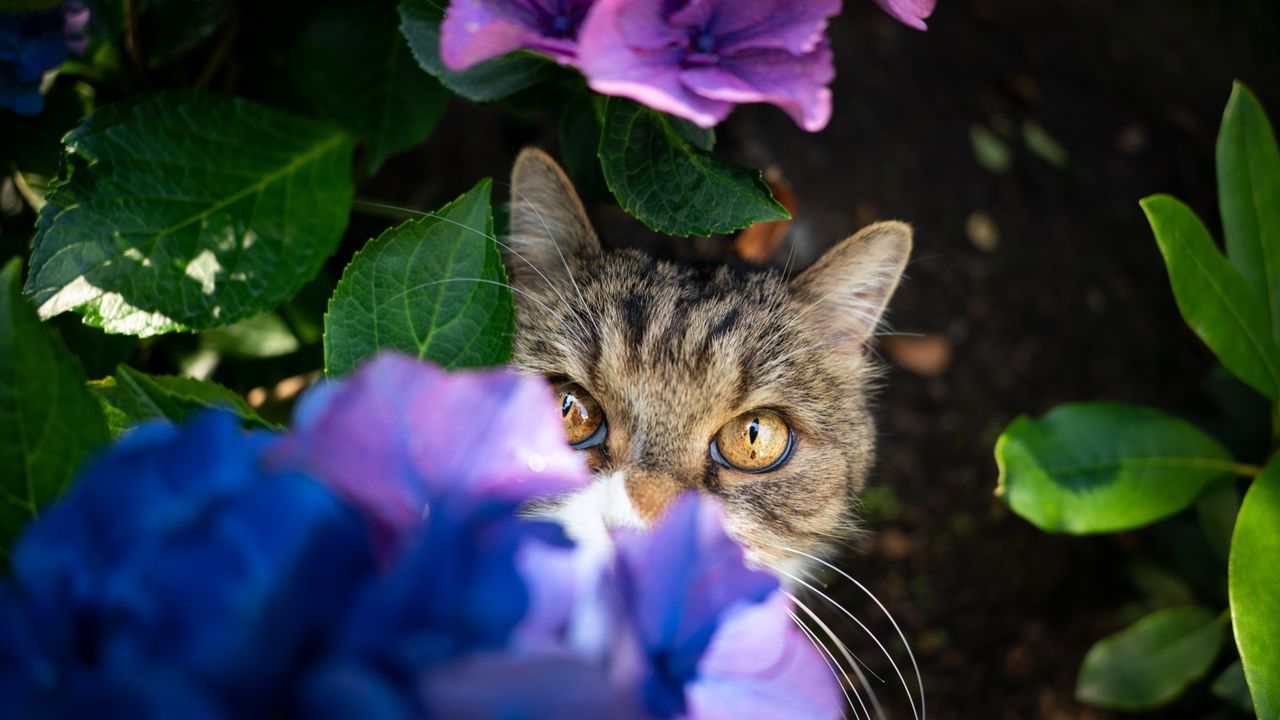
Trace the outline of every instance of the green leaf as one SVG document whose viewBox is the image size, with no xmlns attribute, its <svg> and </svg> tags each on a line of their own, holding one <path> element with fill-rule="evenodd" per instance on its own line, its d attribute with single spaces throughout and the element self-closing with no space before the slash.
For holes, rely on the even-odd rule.
<svg viewBox="0 0 1280 720">
<path fill-rule="evenodd" d="M 1266 305 L 1273 340 L 1280 345 L 1280 153 L 1272 127 L 1260 102 L 1243 84 L 1236 82 L 1226 109 L 1217 143 L 1217 174 L 1220 206 L 1228 258 L 1253 291 Z"/>
<path fill-rule="evenodd" d="M 208 330 L 201 334 L 201 345 L 223 355 L 245 358 L 265 358 L 276 357 L 297 351 L 302 345 L 281 316 L 273 312 L 247 319 L 226 327 Z"/>
<path fill-rule="evenodd" d="M 382 234 L 359 252 L 347 267 L 333 295 L 325 319 L 325 363 L 327 375 L 343 375 L 379 351 L 389 349 L 429 359 L 446 368 L 500 365 L 509 359 L 514 309 L 494 237 L 490 201 L 490 181 L 486 180 L 433 215 L 409 221 Z"/>
<path fill-rule="evenodd" d="M 1196 503 L 1195 508 L 1198 522 L 1208 544 L 1215 556 L 1224 561 L 1228 558 L 1230 545 L 1236 519 L 1240 506 L 1241 499 L 1236 487 L 1231 483 L 1222 483 L 1208 490 Z"/>
<path fill-rule="evenodd" d="M 1268 308 L 1260 296 L 1254 294 L 1239 273 L 1220 253 L 1208 231 L 1192 210 L 1176 199 L 1166 195 L 1156 195 L 1144 199 L 1141 203 L 1155 234 L 1157 242 L 1164 257 L 1177 303 L 1185 321 L 1216 355 L 1225 367 L 1268 398 L 1276 399 L 1280 390 L 1280 355 L 1272 335 Z"/>
<path fill-rule="evenodd" d="M 1228 575 L 1230 605 L 1235 636 L 1258 718 L 1280 718 L 1280 459 L 1273 458 L 1264 471 L 1252 484 L 1241 507 L 1232 541 Z"/>
<path fill-rule="evenodd" d="M 352 141 L 342 130 L 243 100 L 199 93 L 166 93 L 96 111 L 68 136 L 67 179 L 59 184 L 39 216 L 27 292 L 45 318 L 74 308 L 89 322 L 112 332 L 145 336 L 182 328 L 199 329 L 222 325 L 269 310 L 294 294 L 334 250 L 346 224 L 353 191 L 350 177 Z"/>
<path fill-rule="evenodd" d="M 727 233 L 759 222 L 788 219 L 790 215 L 773 197 L 760 172 L 729 163 L 692 143 L 670 117 L 630 101 L 610 97 L 606 106 L 599 153 L 605 180 L 623 208 L 656 231 L 681 236 Z"/>
<path fill-rule="evenodd" d="M 1242 663 L 1237 660 L 1222 671 L 1215 679 L 1211 687 L 1212 693 L 1218 698 L 1242 713 L 1253 713 L 1254 709 L 1245 676 Z"/>
<path fill-rule="evenodd" d="M 84 374 L 57 334 L 39 321 L 34 310 L 20 294 L 20 263 L 15 258 L 0 271 L 0 554 L 4 555 L 24 524 L 38 515 L 41 509 L 61 495 L 84 458 L 109 439 L 101 410 L 85 388 Z"/>
<path fill-rule="evenodd" d="M 573 96 L 560 113 L 558 139 L 564 166 L 581 197 L 591 199 L 609 198 L 609 193 L 602 174 L 598 152 L 601 129 L 598 109 L 605 101 L 604 97 L 585 91 Z"/>
<path fill-rule="evenodd" d="M 1217 441 L 1185 421 L 1146 407 L 1114 403 L 1079 403 L 1060 406 L 1038 420 L 1022 416 L 1011 423 L 998 440 L 995 453 L 1000 472 L 996 494 L 1016 513 L 1046 531 L 1079 534 L 1112 532 L 1140 527 L 1173 514 L 1189 506 L 1208 486 L 1232 475 L 1239 467 Z"/>
<path fill-rule="evenodd" d="M 141 422 L 159 419 L 181 422 L 193 413 L 213 408 L 221 408 L 233 412 L 247 425 L 265 429 L 279 429 L 274 425 L 261 418 L 239 395 L 217 383 L 176 376 L 154 376 L 121 364 L 113 376 L 88 384 L 102 406 L 112 434 L 117 434 Z"/>
<path fill-rule="evenodd" d="M 390 157 L 422 141 L 433 131 L 442 116 L 448 95 L 439 82 L 418 67 L 399 29 L 399 16 L 393 5 L 343 4 L 326 7 L 313 19 L 295 49 L 292 65 L 294 79 L 302 95 L 324 116 L 342 125 L 368 144 L 368 172 L 373 173 Z"/>
<path fill-rule="evenodd" d="M 1131 626 L 1096 643 L 1086 655 L 1077 679 L 1076 699 L 1087 704 L 1119 710 L 1144 710 L 1158 707 L 1176 698 L 1190 685 L 1205 675 L 1212 666 L 1226 638 L 1225 623 L 1212 612 L 1198 607 L 1177 607 L 1158 611 L 1143 618 Z"/>
<path fill-rule="evenodd" d="M 497 100 L 536 84 L 556 77 L 558 69 L 554 62 L 529 52 L 518 51 L 481 63 L 462 72 L 451 71 L 444 65 L 439 53 L 441 12 L 437 0 L 402 0 L 399 6 L 402 31 L 414 56 L 421 68 L 435 77 L 447 88 L 455 93 L 473 101 L 486 102 Z"/>
</svg>

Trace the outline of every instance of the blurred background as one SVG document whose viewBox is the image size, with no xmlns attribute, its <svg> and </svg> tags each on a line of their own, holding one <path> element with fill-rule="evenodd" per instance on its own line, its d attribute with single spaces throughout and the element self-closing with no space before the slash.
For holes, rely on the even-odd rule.
<svg viewBox="0 0 1280 720">
<path fill-rule="evenodd" d="M 1163 191 L 1185 200 L 1219 236 L 1213 145 L 1234 78 L 1249 84 L 1276 118 L 1280 109 L 1280 3 L 1243 0 L 941 0 L 926 34 L 904 28 L 868 2 L 848 2 L 831 31 L 837 62 L 834 118 L 826 131 L 810 136 L 774 108 L 741 107 L 719 131 L 721 151 L 784 180 L 794 200 L 796 220 L 767 262 L 802 266 L 862 225 L 880 219 L 905 219 L 916 227 L 916 253 L 888 317 L 895 333 L 880 349 L 893 368 L 880 401 L 882 457 L 864 506 L 871 535 L 847 554 L 842 565 L 883 600 L 915 647 L 933 718 L 1124 718 L 1073 701 L 1077 669 L 1090 644 L 1156 607 L 1186 601 L 1223 602 L 1225 574 L 1198 579 L 1189 558 L 1202 550 L 1190 522 L 1127 535 L 1075 538 L 1045 534 L 1010 513 L 993 495 L 997 474 L 992 449 L 1001 430 L 1018 414 L 1038 415 L 1067 400 L 1105 399 L 1145 403 L 1195 419 L 1216 418 L 1214 359 L 1182 322 L 1173 299 L 1162 259 L 1137 201 Z M 556 148 L 554 118 L 505 116 L 459 102 L 418 156 L 396 160 L 370 190 L 418 207 L 434 207 L 487 175 L 503 178 L 518 147 L 530 143 Z M 604 240 L 611 246 L 638 245 L 665 257 L 733 259 L 733 242 L 655 238 L 603 202 L 593 209 Z M 870 678 L 891 718 L 912 717 L 896 675 L 863 632 L 826 608 L 833 627 L 884 682 Z M 884 641 L 914 687 L 908 659 L 876 607 L 838 576 L 827 587 Z M 1231 717 L 1203 688 L 1148 718 Z"/>
</svg>

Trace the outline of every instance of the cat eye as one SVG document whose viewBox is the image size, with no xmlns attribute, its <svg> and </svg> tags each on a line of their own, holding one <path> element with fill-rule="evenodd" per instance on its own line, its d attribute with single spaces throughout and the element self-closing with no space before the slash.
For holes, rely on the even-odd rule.
<svg viewBox="0 0 1280 720">
<path fill-rule="evenodd" d="M 723 426 L 717 433 L 710 446 L 712 459 L 726 467 L 752 473 L 761 473 L 771 471 L 782 465 L 790 455 L 793 443 L 793 433 L 784 419 L 777 413 L 767 410 L 755 410 L 738 416 Z"/>
<path fill-rule="evenodd" d="M 586 390 L 576 383 L 568 382 L 558 386 L 556 390 L 558 396 L 565 432 L 570 445 L 576 449 L 585 449 L 601 445 L 606 437 L 607 429 L 603 412 L 598 403 Z"/>
</svg>

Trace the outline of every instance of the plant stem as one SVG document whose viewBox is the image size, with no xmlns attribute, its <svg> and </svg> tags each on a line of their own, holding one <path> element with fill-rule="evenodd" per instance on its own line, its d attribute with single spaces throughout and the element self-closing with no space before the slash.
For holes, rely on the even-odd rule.
<svg viewBox="0 0 1280 720">
<path fill-rule="evenodd" d="M 1260 466 L 1246 463 L 1234 463 L 1231 468 L 1232 472 L 1238 475 L 1251 478 L 1256 478 L 1263 472 L 1264 468 Z"/>
<path fill-rule="evenodd" d="M 142 79 L 144 85 L 147 84 L 147 70 L 141 44 L 139 26 L 139 0 L 123 0 L 125 47 L 132 63 Z"/>
</svg>

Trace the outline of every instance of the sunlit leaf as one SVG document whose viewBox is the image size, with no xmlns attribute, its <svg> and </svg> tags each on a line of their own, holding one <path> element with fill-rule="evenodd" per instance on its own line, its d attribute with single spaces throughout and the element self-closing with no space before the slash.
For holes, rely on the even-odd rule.
<svg viewBox="0 0 1280 720">
<path fill-rule="evenodd" d="M 276 427 L 264 420 L 236 393 L 216 383 L 177 376 L 154 376 L 123 365 L 117 368 L 114 376 L 89 383 L 90 389 L 102 405 L 112 434 L 117 434 L 140 422 L 163 419 L 179 423 L 193 413 L 212 408 L 222 408 L 234 413 L 250 426 L 269 429 Z"/>
<path fill-rule="evenodd" d="M 380 235 L 357 254 L 347 267 L 332 298 L 325 319 L 325 363 L 327 375 L 343 375 L 381 350 L 391 349 L 433 361 L 446 368 L 500 365 L 510 358 L 514 310 L 494 236 L 490 202 L 491 182 L 486 179 L 466 194 L 430 216 L 409 221 Z"/>
<path fill-rule="evenodd" d="M 1185 321 L 1216 355 L 1223 365 L 1263 395 L 1275 399 L 1280 391 L 1280 354 L 1272 334 L 1268 307 L 1263 298 L 1252 290 L 1241 275 L 1218 250 L 1205 226 L 1189 207 L 1168 195 L 1156 195 L 1144 199 L 1141 204 L 1148 218 L 1165 261 L 1177 303 Z"/>
<path fill-rule="evenodd" d="M 1188 507 L 1209 485 L 1230 477 L 1238 467 L 1218 442 L 1187 422 L 1146 407 L 1114 403 L 1079 403 L 1060 406 L 1038 420 L 1020 416 L 1009 425 L 996 444 L 996 457 L 1000 473 L 997 495 L 1021 516 L 1044 530 L 1077 534 L 1111 532 L 1144 526 Z"/>
<path fill-rule="evenodd" d="M 1273 129 L 1260 102 L 1244 85 L 1236 82 L 1226 109 L 1217 143 L 1217 174 L 1220 206 L 1228 258 L 1249 286 L 1266 303 L 1273 340 L 1280 344 L 1280 152 Z"/>
<path fill-rule="evenodd" d="M 92 114 L 67 137 L 69 179 L 59 185 L 40 214 L 26 291 L 45 318 L 74 308 L 89 322 L 115 333 L 148 335 L 184 328 L 198 329 L 222 325 L 271 309 L 295 293 L 333 251 L 346 224 L 352 196 L 351 167 L 352 139 L 340 129 L 242 100 L 211 94 L 166 93 L 111 107 Z"/>
<path fill-rule="evenodd" d="M 1251 486 L 1242 505 L 1233 536 L 1229 564 L 1229 591 L 1233 628 L 1258 718 L 1280 718 L 1280 460 L 1273 459 Z"/>
</svg>

